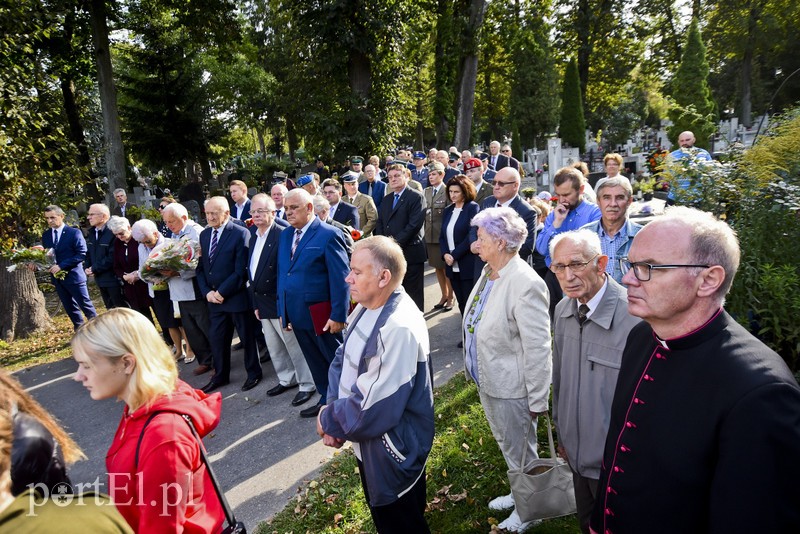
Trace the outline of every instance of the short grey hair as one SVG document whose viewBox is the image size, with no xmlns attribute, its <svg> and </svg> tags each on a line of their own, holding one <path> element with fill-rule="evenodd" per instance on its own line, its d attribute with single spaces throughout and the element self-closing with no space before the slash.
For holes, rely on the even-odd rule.
<svg viewBox="0 0 800 534">
<path fill-rule="evenodd" d="M 91 204 L 89 207 L 90 211 L 93 208 L 98 209 L 101 213 L 107 217 L 110 217 L 110 211 L 107 205 L 100 203 L 94 203 L 96 204 Z"/>
<path fill-rule="evenodd" d="M 167 214 L 177 218 L 181 218 L 186 217 L 188 220 L 188 211 L 185 206 L 179 203 L 174 202 L 166 205 L 162 211 L 162 217 Z"/>
<path fill-rule="evenodd" d="M 154 222 L 147 219 L 140 219 L 134 223 L 131 230 L 132 236 L 137 242 L 141 242 L 145 236 L 153 235 L 153 233 L 159 233 L 157 227 Z"/>
<path fill-rule="evenodd" d="M 127 218 L 119 216 L 113 216 L 107 221 L 107 226 L 111 231 L 114 234 L 126 229 L 130 229 L 130 223 Z"/>
<path fill-rule="evenodd" d="M 725 279 L 715 295 L 721 303 L 731 287 L 740 262 L 740 249 L 738 239 L 734 230 L 726 223 L 717 219 L 710 213 L 683 206 L 674 206 L 666 209 L 664 215 L 653 220 L 645 228 L 657 228 L 664 225 L 673 225 L 685 227 L 690 239 L 689 257 L 686 261 L 692 263 L 712 266 L 717 265 L 721 266 L 725 272 Z"/>
<path fill-rule="evenodd" d="M 600 193 L 603 188 L 610 187 L 621 187 L 626 191 L 627 198 L 631 198 L 633 196 L 633 192 L 630 180 L 625 177 L 620 175 L 612 178 L 603 178 L 598 181 L 595 187 L 595 193 L 598 198 L 600 197 Z"/>
<path fill-rule="evenodd" d="M 297 197 L 304 205 L 313 204 L 313 199 L 311 194 L 300 186 L 289 191 L 285 195 L 284 202 L 295 197 Z"/>
<path fill-rule="evenodd" d="M 312 203 L 313 203 L 315 213 L 318 215 L 323 212 L 329 212 L 331 206 L 329 202 L 325 198 L 318 195 L 314 195 Z"/>
<path fill-rule="evenodd" d="M 65 213 L 61 207 L 57 205 L 49 205 L 44 208 L 44 212 L 53 212 L 57 214 L 58 215 L 64 216 L 66 214 Z"/>
<path fill-rule="evenodd" d="M 119 193 L 124 193 L 126 196 L 127 198 L 127 192 L 122 188 L 118 188 L 114 190 L 112 194 L 115 196 Z"/>
<path fill-rule="evenodd" d="M 506 241 L 506 251 L 509 253 L 516 253 L 525 241 L 527 237 L 528 233 L 525 222 L 513 209 L 506 207 L 499 207 L 495 208 L 488 208 L 478 213 L 471 221 L 471 225 L 482 229 L 494 239 L 500 239 Z"/>
<path fill-rule="evenodd" d="M 372 263 L 375 275 L 378 275 L 382 269 L 387 269 L 392 274 L 393 289 L 396 289 L 401 283 L 405 275 L 407 268 L 407 264 L 401 248 L 393 238 L 385 236 L 372 236 L 356 242 L 353 248 L 353 255 L 360 250 L 364 249 L 370 252 L 372 259 Z"/>
<path fill-rule="evenodd" d="M 259 193 L 251 197 L 251 204 L 253 201 L 257 201 L 265 203 L 267 209 L 272 211 L 276 211 L 276 206 L 273 199 L 268 195 L 264 193 Z"/>
<path fill-rule="evenodd" d="M 580 230 L 571 231 L 558 234 L 550 241 L 549 248 L 549 254 L 552 259 L 558 244 L 565 240 L 571 242 L 580 247 L 584 259 L 588 259 L 603 254 L 600 239 L 598 233 L 587 229 L 578 229 Z"/>
</svg>

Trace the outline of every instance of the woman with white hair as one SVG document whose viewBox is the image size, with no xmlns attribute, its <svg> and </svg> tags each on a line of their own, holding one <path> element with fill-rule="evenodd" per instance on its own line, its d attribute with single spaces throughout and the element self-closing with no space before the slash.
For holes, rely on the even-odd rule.
<svg viewBox="0 0 800 534">
<path fill-rule="evenodd" d="M 106 465 L 109 476 L 109 493 L 119 511 L 135 532 L 181 532 L 194 533 L 219 532 L 226 517 L 200 452 L 201 444 L 190 428 L 187 417 L 201 438 L 211 432 L 219 423 L 221 411 L 221 394 L 208 395 L 179 380 L 175 361 L 153 325 L 142 315 L 130 309 L 116 308 L 86 323 L 72 338 L 73 357 L 79 365 L 74 379 L 84 385 L 93 400 L 115 398 L 125 402 L 123 414 L 113 441 L 106 456 Z"/>
<path fill-rule="evenodd" d="M 193 354 L 187 355 L 183 348 L 183 341 L 186 336 L 181 327 L 180 320 L 175 317 L 175 312 L 168 288 L 157 288 L 151 283 L 147 283 L 149 295 L 152 299 L 154 312 L 163 332 L 167 333 L 173 345 L 173 354 L 177 360 L 185 359 L 185 363 L 191 363 L 195 359 Z M 138 250 L 138 267 L 135 273 L 136 279 L 140 279 L 139 272 L 153 249 L 159 245 L 163 244 L 165 239 L 154 222 L 146 219 L 142 219 L 135 222 L 131 229 L 131 236 L 139 243 Z"/>
<path fill-rule="evenodd" d="M 552 363 L 547 290 L 545 283 L 517 253 L 527 237 L 526 223 L 513 209 L 502 207 L 483 210 L 471 220 L 477 228 L 478 255 L 486 264 L 468 300 L 468 307 L 463 320 L 466 375 L 478 385 L 481 403 L 493 434 L 510 469 L 519 468 L 524 454 L 529 464 L 538 457 L 536 450 L 536 422 L 539 415 L 547 412 Z M 522 532 L 530 526 L 530 522 L 522 522 L 515 509 L 499 527 L 511 532 Z M 515 508 L 513 494 L 494 498 L 489 504 L 490 509 L 502 510 Z"/>
</svg>

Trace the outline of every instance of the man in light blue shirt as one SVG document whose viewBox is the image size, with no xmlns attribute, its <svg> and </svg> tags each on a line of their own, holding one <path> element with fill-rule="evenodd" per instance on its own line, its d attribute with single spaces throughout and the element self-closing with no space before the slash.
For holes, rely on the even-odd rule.
<svg viewBox="0 0 800 534">
<path fill-rule="evenodd" d="M 696 139 L 692 131 L 684 131 L 679 135 L 678 142 L 680 148 L 670 153 L 670 157 L 675 160 L 679 160 L 689 158 L 693 158 L 697 160 L 710 161 L 713 159 L 709 152 L 704 149 L 693 147 Z M 691 185 L 688 178 L 680 177 L 676 186 L 683 189 L 688 189 Z M 675 189 L 673 188 L 668 193 L 668 199 L 671 205 L 675 203 Z"/>
</svg>

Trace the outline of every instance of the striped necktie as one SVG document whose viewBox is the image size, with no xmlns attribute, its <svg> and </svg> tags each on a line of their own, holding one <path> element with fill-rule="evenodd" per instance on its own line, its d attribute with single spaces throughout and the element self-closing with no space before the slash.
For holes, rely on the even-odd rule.
<svg viewBox="0 0 800 534">
<path fill-rule="evenodd" d="M 295 232 L 296 236 L 292 246 L 291 253 L 291 258 L 293 258 L 296 250 L 298 246 L 301 239 L 302 234 L 302 230 L 297 228 Z"/>
<path fill-rule="evenodd" d="M 209 261 L 213 261 L 215 257 L 216 252 L 218 243 L 218 229 L 214 229 L 212 235 L 210 246 Z"/>
</svg>

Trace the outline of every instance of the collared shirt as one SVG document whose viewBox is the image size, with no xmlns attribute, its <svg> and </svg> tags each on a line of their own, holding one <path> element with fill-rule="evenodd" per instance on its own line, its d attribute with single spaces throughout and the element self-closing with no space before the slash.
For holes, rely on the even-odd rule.
<svg viewBox="0 0 800 534">
<path fill-rule="evenodd" d="M 582 200 L 580 204 L 574 209 L 569 211 L 568 215 L 559 228 L 553 227 L 553 222 L 555 215 L 555 211 L 551 211 L 545 221 L 545 225 L 536 239 L 536 250 L 545 257 L 545 263 L 549 267 L 551 263 L 549 251 L 549 244 L 551 239 L 557 234 L 578 229 L 601 218 L 601 212 L 597 205 Z"/>
<path fill-rule="evenodd" d="M 511 198 L 503 202 L 500 202 L 498 200 L 495 207 L 509 207 L 510 203 L 514 200 L 515 197 L 511 197 Z"/>
<path fill-rule="evenodd" d="M 331 204 L 330 207 L 329 216 L 332 220 L 333 219 L 337 208 L 338 208 L 339 202 L 335 203 L 337 204 Z"/>
<path fill-rule="evenodd" d="M 616 255 L 617 250 L 628 240 L 627 231 L 627 220 L 613 237 L 606 233 L 601 221 L 598 232 L 600 238 L 602 254 L 608 256 L 609 260 L 604 271 L 610 276 L 614 277 L 614 267 L 618 259 Z"/>
<path fill-rule="evenodd" d="M 585 304 L 589 309 L 586 315 L 587 319 L 591 317 L 598 306 L 608 286 L 608 276 L 606 276 L 603 285 L 593 297 Z"/>
<path fill-rule="evenodd" d="M 245 205 L 248 199 L 246 196 L 244 200 L 241 204 L 236 203 L 235 205 L 236 209 L 236 218 L 241 218 Z"/>
<path fill-rule="evenodd" d="M 250 270 L 251 278 L 255 278 L 256 271 L 260 258 L 262 252 L 269 234 L 271 227 L 267 227 L 262 236 L 260 228 L 255 231 L 255 239 L 251 244 L 253 250 L 250 262 Z"/>
</svg>

